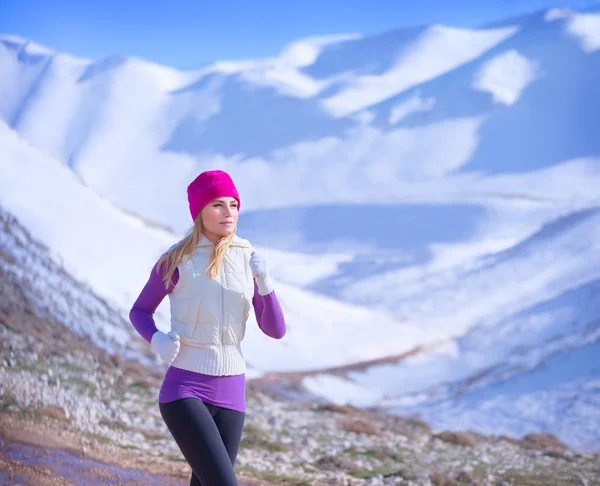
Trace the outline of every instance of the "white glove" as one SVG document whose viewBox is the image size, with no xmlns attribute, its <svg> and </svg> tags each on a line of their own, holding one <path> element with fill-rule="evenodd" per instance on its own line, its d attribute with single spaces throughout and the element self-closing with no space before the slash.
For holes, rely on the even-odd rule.
<svg viewBox="0 0 600 486">
<path fill-rule="evenodd" d="M 176 331 L 171 330 L 168 334 L 158 331 L 152 336 L 151 343 L 151 350 L 160 356 L 162 361 L 168 364 L 177 356 L 180 348 L 180 338 Z"/>
<path fill-rule="evenodd" d="M 256 280 L 260 295 L 266 295 L 270 293 L 274 290 L 273 284 L 268 272 L 267 261 L 265 257 L 258 254 L 253 249 L 249 263 L 252 271 L 253 276 Z"/>
</svg>

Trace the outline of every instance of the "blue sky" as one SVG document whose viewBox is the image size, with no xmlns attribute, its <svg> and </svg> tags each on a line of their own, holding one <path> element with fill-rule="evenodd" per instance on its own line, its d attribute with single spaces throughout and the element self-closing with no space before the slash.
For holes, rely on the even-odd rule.
<svg viewBox="0 0 600 486">
<path fill-rule="evenodd" d="M 201 0 L 190 1 L 90 0 L 0 0 L 0 33 L 19 35 L 57 49 L 81 56 L 97 59 L 116 54 L 138 56 L 161 64 L 182 68 L 197 67 L 215 60 L 263 57 L 275 54 L 289 42 L 307 36 L 356 32 L 366 34 L 377 33 L 395 28 L 436 22 L 461 27 L 475 27 L 491 21 L 556 5 L 552 0 L 423 0 L 418 1 L 394 0 Z M 562 0 L 558 5 L 580 8 L 597 4 L 597 0 Z"/>
</svg>

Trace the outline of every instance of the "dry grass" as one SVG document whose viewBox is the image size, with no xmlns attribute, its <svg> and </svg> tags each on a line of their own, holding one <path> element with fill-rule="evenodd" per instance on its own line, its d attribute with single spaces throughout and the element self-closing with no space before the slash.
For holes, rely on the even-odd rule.
<svg viewBox="0 0 600 486">
<path fill-rule="evenodd" d="M 563 443 L 554 435 L 545 433 L 534 433 L 524 436 L 519 442 L 522 447 L 541 451 L 554 450 L 566 450 L 567 446 Z"/>
<path fill-rule="evenodd" d="M 375 435 L 379 434 L 380 430 L 374 422 L 360 416 L 345 416 L 338 419 L 338 427 L 343 430 L 349 432 L 353 432 L 358 434 Z"/>
<path fill-rule="evenodd" d="M 476 446 L 476 442 L 472 435 L 468 434 L 470 433 L 455 431 L 444 431 L 434 436 L 434 437 L 448 443 L 474 448 Z"/>
</svg>

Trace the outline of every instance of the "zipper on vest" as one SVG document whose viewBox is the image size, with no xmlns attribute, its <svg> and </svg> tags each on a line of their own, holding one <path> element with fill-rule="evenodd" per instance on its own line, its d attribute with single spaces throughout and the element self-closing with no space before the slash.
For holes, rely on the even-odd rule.
<svg viewBox="0 0 600 486">
<path fill-rule="evenodd" d="M 224 298 L 225 294 L 224 285 L 224 269 L 225 263 L 223 258 L 220 270 L 221 294 L 221 308 L 222 314 L 220 322 L 220 345 L 221 349 L 220 356 L 220 368 L 219 375 L 222 375 L 224 371 L 224 365 L 223 342 L 223 329 L 225 317 L 225 309 Z"/>
</svg>

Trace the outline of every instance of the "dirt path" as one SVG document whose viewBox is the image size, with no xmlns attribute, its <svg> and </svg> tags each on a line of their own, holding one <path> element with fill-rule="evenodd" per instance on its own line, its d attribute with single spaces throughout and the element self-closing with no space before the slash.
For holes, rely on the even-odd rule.
<svg viewBox="0 0 600 486">
<path fill-rule="evenodd" d="M 7 442 L 0 438 L 0 454 L 7 470 L 0 474 L 5 484 L 39 485 L 43 484 L 64 485 L 68 484 L 109 486 L 118 484 L 158 486 L 164 484 L 185 486 L 182 481 L 174 481 L 166 475 L 152 475 L 140 470 L 122 468 L 80 457 L 60 449 L 32 445 L 16 442 Z"/>
<path fill-rule="evenodd" d="M 14 414 L 2 413 L 0 417 L 0 484 L 31 486 L 134 486 L 160 486 L 187 486 L 189 482 L 190 468 L 183 460 L 174 460 L 132 449 L 123 449 L 113 444 L 101 443 L 96 439 L 64 426 L 59 422 L 48 418 L 33 419 Z M 240 486 L 260 486 L 266 483 L 246 478 L 240 478 Z"/>
</svg>

